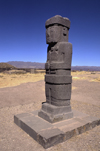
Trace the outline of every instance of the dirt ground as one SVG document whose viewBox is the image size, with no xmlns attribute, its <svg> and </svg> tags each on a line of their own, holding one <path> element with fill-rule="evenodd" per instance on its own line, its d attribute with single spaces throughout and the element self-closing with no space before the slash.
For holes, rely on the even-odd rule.
<svg viewBox="0 0 100 151">
<path fill-rule="evenodd" d="M 32 111 L 37 110 L 41 108 L 41 103 L 45 101 L 45 84 L 43 80 L 40 81 L 23 83 L 21 84 L 16 86 L 0 88 L 0 151 L 44 151 L 45 149 L 40 145 L 33 139 L 16 125 L 14 123 L 14 115 L 21 113 L 24 113 L 28 111 Z M 72 93 L 71 102 L 72 109 L 74 109 L 90 115 L 93 116 L 100 118 L 100 82 L 96 80 L 98 79 L 98 78 L 96 74 L 90 74 L 82 73 L 84 74 L 73 73 Z M 98 126 L 93 129 L 82 134 L 74 137 L 67 141 L 57 145 L 51 147 L 45 150 L 49 151 L 100 151 L 100 126 Z"/>
</svg>

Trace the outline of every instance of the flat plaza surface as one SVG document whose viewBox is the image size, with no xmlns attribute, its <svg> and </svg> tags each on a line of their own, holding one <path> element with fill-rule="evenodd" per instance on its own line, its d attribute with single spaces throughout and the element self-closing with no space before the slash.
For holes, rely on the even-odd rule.
<svg viewBox="0 0 100 151">
<path fill-rule="evenodd" d="M 41 109 L 41 103 L 45 101 L 45 87 L 43 79 L 42 81 L 25 83 L 21 84 L 17 86 L 11 87 L 0 88 L 0 151 L 36 151 L 34 150 L 44 151 L 45 149 L 40 145 L 32 138 L 15 124 L 14 121 L 14 115 L 27 112 L 30 112 Z M 100 82 L 90 81 L 89 82 L 89 77 L 85 79 L 84 77 L 82 80 L 82 75 L 80 75 L 76 77 L 81 77 L 80 79 L 76 78 L 73 78 L 73 82 L 72 84 L 73 88 L 72 90 L 71 105 L 73 110 L 77 110 L 83 113 L 100 118 Z M 82 134 L 75 136 L 68 140 L 64 142 L 47 149 L 45 150 L 52 151 L 100 151 L 100 126 L 98 126 Z"/>
</svg>

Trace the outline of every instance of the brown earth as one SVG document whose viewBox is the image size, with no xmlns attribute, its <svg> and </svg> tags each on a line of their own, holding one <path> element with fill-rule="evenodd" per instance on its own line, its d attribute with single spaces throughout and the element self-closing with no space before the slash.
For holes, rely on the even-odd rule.
<svg viewBox="0 0 100 151">
<path fill-rule="evenodd" d="M 44 151 L 45 149 L 34 140 L 27 134 L 16 125 L 14 123 L 14 115 L 21 113 L 25 113 L 24 112 L 37 110 L 41 108 L 41 103 L 45 101 L 45 84 L 43 80 L 36 82 L 21 83 L 23 84 L 21 84 L 16 86 L 0 88 L 0 151 L 36 151 L 34 150 L 40 151 Z M 94 82 L 99 78 L 96 74 L 80 73 L 81 74 L 76 73 L 74 75 L 73 73 L 73 81 L 72 85 L 74 88 L 72 91 L 72 97 L 71 101 L 72 109 L 74 109 L 90 115 L 93 116 L 100 118 L 100 82 Z M 45 150 L 49 151 L 100 151 L 100 126 L 95 127 L 95 128 L 80 135 L 76 136 L 65 142 L 54 146 Z M 93 80 L 94 78 L 94 81 L 90 81 Z"/>
</svg>

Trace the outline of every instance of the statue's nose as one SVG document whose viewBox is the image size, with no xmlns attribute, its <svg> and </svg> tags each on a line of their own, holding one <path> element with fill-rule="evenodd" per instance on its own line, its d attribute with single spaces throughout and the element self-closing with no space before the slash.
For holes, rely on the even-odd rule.
<svg viewBox="0 0 100 151">
<path fill-rule="evenodd" d="M 50 29 L 48 27 L 47 33 L 47 37 L 51 36 L 50 35 Z"/>
<path fill-rule="evenodd" d="M 46 36 L 47 38 L 50 37 L 50 33 L 47 33 Z"/>
</svg>

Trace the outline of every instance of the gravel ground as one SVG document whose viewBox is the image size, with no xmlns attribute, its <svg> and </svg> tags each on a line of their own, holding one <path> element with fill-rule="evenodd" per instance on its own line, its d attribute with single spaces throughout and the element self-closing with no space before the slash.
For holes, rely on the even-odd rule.
<svg viewBox="0 0 100 151">
<path fill-rule="evenodd" d="M 24 112 L 37 110 L 41 108 L 41 103 L 45 101 L 44 81 L 38 81 L 40 82 L 22 84 L 14 87 L 0 88 L 0 151 L 36 151 L 34 150 L 40 151 L 44 151 L 45 149 L 34 140 L 27 134 L 22 130 L 15 124 L 14 123 L 14 115 L 21 113 L 25 113 Z M 92 116 L 99 117 L 100 119 L 100 83 L 98 82 L 90 82 L 83 80 L 73 80 L 73 85 L 75 88 L 72 92 L 72 98 L 71 102 L 72 106 L 72 109 L 78 110 L 84 113 L 88 114 Z M 67 141 L 51 147 L 45 150 L 50 151 L 100 151 L 100 126 L 98 126 L 93 129 L 82 134 L 74 137 Z"/>
</svg>

